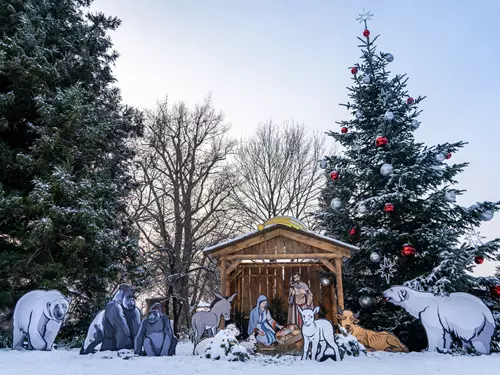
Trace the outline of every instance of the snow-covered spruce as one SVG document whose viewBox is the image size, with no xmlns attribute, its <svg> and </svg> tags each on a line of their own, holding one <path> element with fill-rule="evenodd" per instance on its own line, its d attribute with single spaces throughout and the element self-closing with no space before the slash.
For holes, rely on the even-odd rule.
<svg viewBox="0 0 500 375">
<path fill-rule="evenodd" d="M 233 332 L 226 330 L 222 330 L 215 335 L 208 345 L 205 351 L 205 357 L 214 360 L 240 361 L 245 362 L 250 358 L 247 350 L 241 345 L 239 343 L 235 337 Z"/>
</svg>

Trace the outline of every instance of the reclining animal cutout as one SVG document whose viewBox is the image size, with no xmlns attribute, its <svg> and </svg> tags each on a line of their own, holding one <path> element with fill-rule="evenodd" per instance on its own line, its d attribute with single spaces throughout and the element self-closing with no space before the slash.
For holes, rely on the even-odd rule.
<svg viewBox="0 0 500 375">
<path fill-rule="evenodd" d="M 339 306 L 338 310 L 339 312 L 336 316 L 339 322 L 339 325 L 344 328 L 347 332 L 353 336 L 369 351 L 407 352 L 408 352 L 408 348 L 393 334 L 388 332 L 378 332 L 362 328 L 357 324 L 358 322 L 359 313 L 354 313 L 349 310 L 343 310 Z"/>
<path fill-rule="evenodd" d="M 160 302 L 156 303 L 151 306 L 147 317 L 140 324 L 134 343 L 134 353 L 138 355 L 155 356 L 170 356 L 175 355 L 175 349 L 178 341 L 174 335 L 169 317 L 163 314 Z"/>
<path fill-rule="evenodd" d="M 315 316 L 319 311 L 319 307 L 312 309 L 301 309 L 299 305 L 298 310 L 301 315 L 303 324 L 301 330 L 304 342 L 302 360 L 308 360 L 308 359 L 320 361 L 324 358 L 325 351 L 329 345 L 334 351 L 336 361 L 341 361 L 342 359 L 339 348 L 336 341 L 333 324 L 329 321 L 325 319 L 321 319 L 315 320 Z M 309 355 L 309 348 L 311 345 L 311 350 Z"/>
<path fill-rule="evenodd" d="M 432 293 L 416 291 L 404 286 L 395 286 L 382 293 L 387 301 L 403 308 L 414 317 L 420 320 L 426 332 L 428 340 L 428 351 L 448 352 L 451 348 L 452 338 L 456 337 L 461 341 L 463 350 L 472 348 L 482 354 L 490 354 L 491 339 L 495 328 L 495 323 L 492 313 L 480 299 L 467 293 L 452 293 L 447 296 L 437 296 Z"/>
<path fill-rule="evenodd" d="M 220 330 L 215 336 L 224 336 L 230 338 L 236 338 L 240 335 L 240 331 L 238 329 L 235 324 L 229 324 L 224 330 Z M 213 343 L 214 337 L 210 337 L 202 340 L 195 346 L 194 351 L 194 355 L 205 355 L 206 349 Z M 256 344 L 255 336 L 251 335 L 254 339 Z M 239 343 L 242 344 L 244 343 Z"/>
<path fill-rule="evenodd" d="M 219 326 L 221 315 L 227 321 L 230 319 L 231 303 L 235 297 L 236 293 L 229 297 L 224 297 L 218 293 L 214 292 L 213 293 L 217 299 L 213 302 L 209 311 L 201 311 L 197 312 L 192 316 L 191 323 L 192 332 L 190 336 L 192 342 L 194 343 L 193 354 L 196 353 L 195 349 L 205 331 L 208 331 L 209 337 L 214 337 L 219 330 Z"/>
<path fill-rule="evenodd" d="M 92 353 L 97 350 L 104 351 L 108 350 L 115 351 L 126 349 L 134 349 L 134 340 L 140 324 L 141 315 L 139 310 L 135 305 L 134 295 L 132 289 L 129 285 L 122 284 L 111 301 L 107 304 L 105 309 L 100 311 L 94 319 L 91 324 L 81 350 L 79 354 L 87 354 Z"/>
<path fill-rule="evenodd" d="M 58 333 L 68 312 L 70 300 L 65 298 L 58 290 L 36 290 L 27 293 L 20 298 L 16 304 L 13 316 L 13 350 L 23 350 L 25 339 L 27 339 L 27 350 L 39 350 L 50 351 Z"/>
</svg>

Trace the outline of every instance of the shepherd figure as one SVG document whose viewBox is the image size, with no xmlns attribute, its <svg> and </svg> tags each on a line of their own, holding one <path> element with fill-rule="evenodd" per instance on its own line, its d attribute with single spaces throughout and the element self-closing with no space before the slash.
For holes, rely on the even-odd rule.
<svg viewBox="0 0 500 375">
<path fill-rule="evenodd" d="M 313 295 L 310 290 L 307 284 L 301 281 L 299 275 L 295 274 L 292 279 L 289 294 L 288 305 L 289 303 L 288 314 L 288 324 L 293 324 L 302 327 L 302 317 L 298 310 L 299 306 L 302 310 L 305 309 L 313 309 Z"/>
</svg>

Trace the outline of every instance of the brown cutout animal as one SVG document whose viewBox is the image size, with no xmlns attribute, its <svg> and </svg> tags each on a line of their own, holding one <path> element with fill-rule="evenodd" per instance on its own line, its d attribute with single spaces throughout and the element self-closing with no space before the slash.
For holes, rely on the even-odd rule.
<svg viewBox="0 0 500 375">
<path fill-rule="evenodd" d="M 349 310 L 343 310 L 339 307 L 339 314 L 335 314 L 341 327 L 345 328 L 349 334 L 353 335 L 368 351 L 377 351 L 400 352 L 408 352 L 408 348 L 393 334 L 388 332 L 378 332 L 362 328 L 356 324 L 358 323 L 359 312 L 354 314 Z"/>
</svg>

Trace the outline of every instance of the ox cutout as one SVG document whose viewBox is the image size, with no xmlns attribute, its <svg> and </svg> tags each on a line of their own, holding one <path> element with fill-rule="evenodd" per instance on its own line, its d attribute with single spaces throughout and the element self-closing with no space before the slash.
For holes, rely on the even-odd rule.
<svg viewBox="0 0 500 375">
<path fill-rule="evenodd" d="M 169 317 L 164 315 L 160 303 L 156 303 L 151 306 L 147 317 L 142 321 L 134 342 L 134 353 L 138 355 L 153 356 L 170 356 L 175 355 L 175 349 L 177 344 L 177 340 L 173 333 L 173 331 Z"/>
<path fill-rule="evenodd" d="M 65 298 L 59 291 L 55 290 L 46 291 L 42 290 L 36 290 L 27 293 L 19 299 L 15 307 L 13 318 L 13 350 L 20 350 L 24 348 L 24 343 L 27 338 L 27 344 L 26 348 L 29 350 L 42 350 L 49 351 L 51 350 L 55 339 L 67 314 L 69 308 L 70 300 Z"/>
<path fill-rule="evenodd" d="M 437 296 L 431 293 L 416 291 L 404 286 L 395 286 L 383 292 L 385 299 L 392 304 L 403 307 L 412 316 L 419 319 L 424 327 L 428 338 L 428 351 L 446 352 L 450 350 L 453 337 L 458 338 L 462 343 L 462 347 L 465 351 L 471 347 L 481 354 L 490 354 L 491 339 L 495 328 L 495 323 L 491 312 L 479 298 L 466 293 L 452 293 L 448 296 Z"/>
<path fill-rule="evenodd" d="M 408 348 L 393 334 L 388 332 L 378 332 L 362 328 L 357 324 L 358 322 L 359 312 L 353 314 L 353 312 L 349 310 L 342 310 L 339 306 L 338 311 L 340 312 L 336 316 L 339 322 L 340 326 L 344 328 L 347 332 L 353 336 L 369 351 L 407 352 L 408 352 Z"/>
<path fill-rule="evenodd" d="M 319 307 L 312 309 L 302 309 L 298 306 L 298 310 L 301 315 L 303 324 L 301 330 L 304 342 L 302 360 L 308 360 L 308 359 L 320 361 L 324 358 L 325 351 L 328 347 L 332 348 L 335 354 L 335 361 L 341 361 L 342 359 L 338 345 L 335 337 L 333 324 L 329 321 L 325 319 L 321 319 L 315 320 L 315 316 L 319 311 Z M 309 347 L 311 346 L 310 355 L 309 352 Z"/>
<path fill-rule="evenodd" d="M 92 353 L 98 350 L 104 351 L 108 350 L 112 351 L 116 351 L 124 349 L 134 349 L 134 340 L 139 327 L 141 318 L 139 309 L 135 305 L 135 301 L 133 291 L 129 285 L 122 284 L 111 301 L 106 305 L 105 309 L 99 312 L 90 325 L 86 338 L 81 349 L 80 354 L 87 354 Z"/>
<path fill-rule="evenodd" d="M 194 343 L 193 354 L 196 354 L 196 347 L 205 331 L 208 331 L 208 335 L 211 337 L 215 336 L 219 330 L 219 322 L 222 315 L 227 322 L 230 318 L 231 303 L 235 297 L 236 293 L 229 297 L 224 297 L 218 293 L 214 292 L 213 293 L 217 299 L 211 304 L 210 311 L 201 311 L 197 312 L 192 316 L 191 323 L 192 332 L 190 336 L 192 342 Z"/>
</svg>

